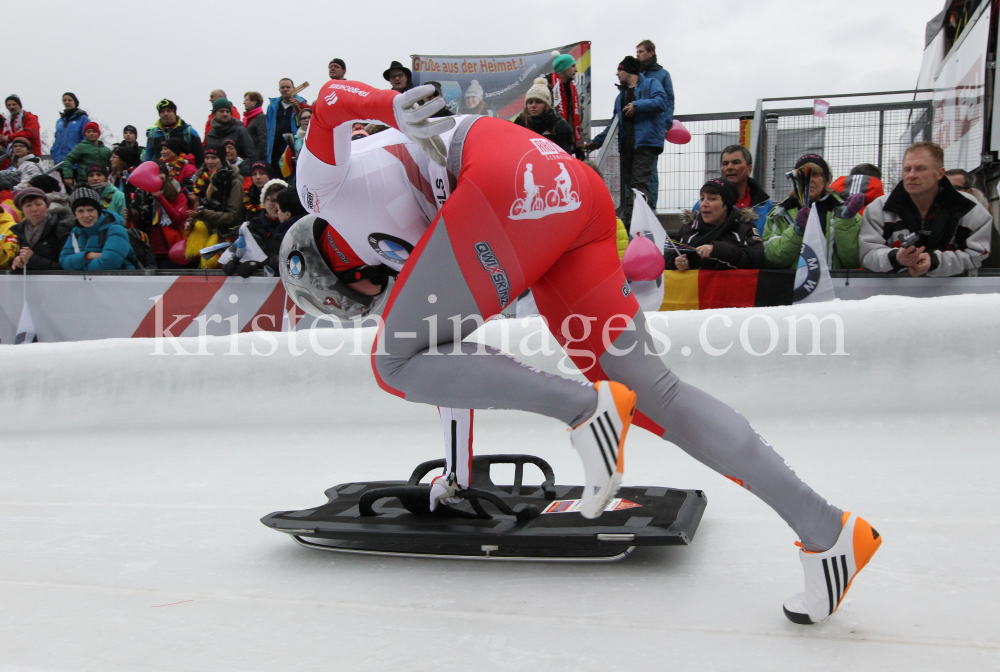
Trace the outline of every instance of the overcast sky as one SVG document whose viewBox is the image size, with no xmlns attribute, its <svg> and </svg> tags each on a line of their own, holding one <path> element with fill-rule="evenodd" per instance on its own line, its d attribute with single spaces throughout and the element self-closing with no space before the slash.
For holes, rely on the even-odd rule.
<svg viewBox="0 0 1000 672">
<path fill-rule="evenodd" d="M 51 136 L 65 90 L 76 93 L 84 110 L 119 135 L 125 123 L 143 130 L 158 120 L 154 105 L 165 96 L 177 102 L 179 114 L 202 133 L 210 108 L 207 97 L 213 88 L 223 88 L 242 110 L 242 93 L 257 89 L 267 98 L 277 96 L 277 80 L 285 76 L 312 84 L 302 95 L 311 101 L 327 78 L 326 65 L 333 56 L 346 60 L 349 78 L 384 87 L 381 73 L 393 59 L 409 64 L 410 54 L 495 55 L 536 51 L 584 40 L 592 41 L 594 118 L 610 117 L 614 98 L 615 66 L 642 38 L 655 41 L 659 60 L 673 77 L 677 114 L 752 110 L 757 98 L 914 88 L 920 68 L 925 24 L 944 6 L 942 0 L 839 0 L 833 3 L 800 0 L 602 1 L 548 2 L 544 0 L 491 2 L 409 1 L 384 0 L 371 4 L 308 0 L 288 3 L 247 0 L 236 2 L 173 0 L 169 2 L 90 0 L 84 3 L 39 0 L 11 3 L 3 9 L 6 25 L 19 27 L 3 55 L 3 96 L 16 92 Z"/>
</svg>

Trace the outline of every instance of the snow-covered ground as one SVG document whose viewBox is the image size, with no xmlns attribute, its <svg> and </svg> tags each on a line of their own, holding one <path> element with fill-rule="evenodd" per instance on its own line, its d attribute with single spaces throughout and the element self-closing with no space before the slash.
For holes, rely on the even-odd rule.
<svg viewBox="0 0 1000 672">
<path fill-rule="evenodd" d="M 202 355 L 157 354 L 153 341 L 127 340 L 0 347 L 5 436 L 0 449 L 0 672 L 19 670 L 573 670 L 921 670 L 1000 669 L 1000 619 L 997 615 L 1000 436 L 1000 294 L 922 299 L 887 297 L 806 307 L 691 312 L 652 317 L 672 344 L 665 357 L 680 375 L 740 409 L 818 492 L 871 520 L 886 541 L 830 623 L 800 627 L 785 620 L 780 603 L 802 583 L 792 532 L 756 498 L 640 429 L 629 434 L 625 483 L 705 489 L 710 503 L 692 546 L 641 550 L 629 559 L 611 565 L 556 565 L 443 561 L 347 556 L 308 551 L 257 522 L 269 511 L 317 506 L 330 485 L 358 479 L 405 478 L 416 463 L 440 455 L 440 432 L 434 408 L 409 404 L 376 389 L 366 356 L 353 356 L 355 332 L 326 330 L 308 333 L 208 338 Z M 533 452 L 551 461 L 562 484 L 580 481 L 580 469 L 558 422 L 521 413 L 483 411 L 476 415 L 476 452 Z M 789 356 L 788 317 L 839 315 L 845 354 L 838 355 L 833 319 L 824 322 L 819 355 Z M 505 325 L 510 343 L 539 347 L 538 322 L 508 322 L 485 327 L 485 340 L 499 345 Z M 810 328 L 799 321 L 796 350 L 811 352 Z M 529 363 L 555 372 L 559 356 L 535 355 Z M 195 340 L 180 341 L 190 353 L 199 349 Z M 371 331 L 357 332 L 366 351 Z"/>
</svg>

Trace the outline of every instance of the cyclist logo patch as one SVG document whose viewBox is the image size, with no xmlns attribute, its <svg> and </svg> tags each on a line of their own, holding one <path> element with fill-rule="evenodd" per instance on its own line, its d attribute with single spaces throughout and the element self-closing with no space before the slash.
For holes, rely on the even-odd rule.
<svg viewBox="0 0 1000 672">
<path fill-rule="evenodd" d="M 581 204 L 579 194 L 574 190 L 573 173 L 567 167 L 570 158 L 559 150 L 559 154 L 553 155 L 543 154 L 536 143 L 536 150 L 527 153 L 519 168 L 520 175 L 514 190 L 518 196 L 510 208 L 509 220 L 539 219 L 554 214 L 570 212 L 579 208 Z M 525 163 L 526 159 L 530 159 L 537 156 L 537 160 Z M 546 139 L 541 141 L 550 144 Z"/>
</svg>

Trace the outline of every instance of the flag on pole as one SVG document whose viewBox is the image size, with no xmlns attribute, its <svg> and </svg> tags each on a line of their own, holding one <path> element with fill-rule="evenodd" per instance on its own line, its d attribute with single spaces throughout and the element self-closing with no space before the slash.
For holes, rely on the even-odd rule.
<svg viewBox="0 0 1000 672">
<path fill-rule="evenodd" d="M 836 298 L 826 256 L 827 242 L 819 218 L 818 210 L 815 206 L 811 208 L 804 235 L 793 291 L 793 303 L 820 302 L 830 301 Z"/>
<path fill-rule="evenodd" d="M 22 312 L 19 320 L 16 334 L 14 344 L 34 343 L 38 341 L 33 320 L 26 299 L 23 304 Z"/>
<path fill-rule="evenodd" d="M 640 191 L 634 190 L 634 202 L 629 230 L 632 237 L 639 235 L 646 237 L 653 241 L 659 251 L 663 253 L 667 240 L 666 232 L 653 211 L 649 206 Z M 634 281 L 628 284 L 643 311 L 658 311 L 664 299 L 664 283 L 662 277 L 656 280 L 648 281 Z"/>
</svg>

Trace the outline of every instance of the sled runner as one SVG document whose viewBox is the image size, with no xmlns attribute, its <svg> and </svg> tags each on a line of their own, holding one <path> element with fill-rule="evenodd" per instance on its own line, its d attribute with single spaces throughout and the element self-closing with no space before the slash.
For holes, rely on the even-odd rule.
<svg viewBox="0 0 1000 672">
<path fill-rule="evenodd" d="M 265 526 L 290 535 L 302 546 L 325 551 L 430 558 L 539 561 L 611 562 L 626 557 L 638 546 L 688 545 L 693 538 L 708 500 L 702 491 L 654 487 L 622 487 L 597 519 L 587 520 L 577 512 L 582 486 L 556 485 L 552 467 L 540 458 L 528 455 L 484 455 L 472 457 L 471 487 L 458 493 L 464 501 L 454 505 L 441 504 L 432 514 L 429 509 L 430 485 L 419 482 L 431 472 L 444 468 L 444 459 L 421 463 L 406 482 L 386 481 L 341 484 L 325 491 L 328 502 L 316 508 L 271 513 L 260 520 Z M 515 472 L 513 485 L 494 485 L 489 472 L 493 464 L 514 464 Z M 524 465 L 531 464 L 541 470 L 544 480 L 540 486 L 523 484 Z"/>
</svg>

